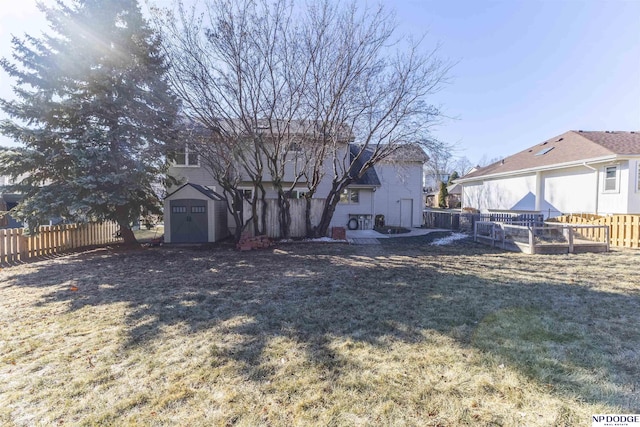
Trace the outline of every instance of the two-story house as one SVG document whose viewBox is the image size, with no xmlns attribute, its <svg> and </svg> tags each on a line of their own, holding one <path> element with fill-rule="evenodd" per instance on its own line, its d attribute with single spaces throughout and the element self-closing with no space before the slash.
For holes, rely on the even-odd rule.
<svg viewBox="0 0 640 427">
<path fill-rule="evenodd" d="M 375 216 L 383 215 L 386 224 L 408 227 L 419 227 L 422 222 L 423 195 L 422 188 L 422 171 L 424 162 L 429 158 L 418 145 L 408 144 L 401 147 L 371 168 L 361 177 L 348 186 L 342 194 L 331 221 L 331 226 L 354 228 L 373 228 Z M 212 242 L 228 236 L 228 229 L 236 225 L 225 211 L 228 203 L 219 197 L 221 187 L 196 153 L 189 150 L 188 141 L 185 150 L 176 156 L 169 173 L 183 182 L 180 187 L 169 189 L 164 205 L 165 242 Z M 291 199 L 299 199 L 307 190 L 307 182 L 296 169 L 302 162 L 296 159 L 296 153 L 290 153 L 290 164 L 287 164 L 283 180 L 290 190 L 288 194 Z M 338 142 L 336 159 L 343 157 L 348 165 L 350 161 L 367 162 L 368 151 L 363 152 L 358 159 L 353 158 L 361 149 L 352 142 L 350 135 Z M 313 197 L 317 199 L 324 199 L 330 191 L 334 165 L 333 161 L 325 161 L 322 179 Z M 277 193 L 265 172 L 264 182 L 268 198 L 277 198 Z M 254 186 L 248 178 L 239 185 L 246 191 L 246 197 L 250 198 Z M 304 149 L 304 144 L 292 147 L 294 151 Z M 360 169 L 357 163 L 354 169 Z"/>
</svg>

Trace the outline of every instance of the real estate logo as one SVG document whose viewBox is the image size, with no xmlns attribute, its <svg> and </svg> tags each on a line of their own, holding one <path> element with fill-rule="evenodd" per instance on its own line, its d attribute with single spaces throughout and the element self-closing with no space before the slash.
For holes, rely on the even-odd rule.
<svg viewBox="0 0 640 427">
<path fill-rule="evenodd" d="M 640 427 L 640 414 L 598 414 L 596 415 L 592 415 L 592 427 Z"/>
</svg>

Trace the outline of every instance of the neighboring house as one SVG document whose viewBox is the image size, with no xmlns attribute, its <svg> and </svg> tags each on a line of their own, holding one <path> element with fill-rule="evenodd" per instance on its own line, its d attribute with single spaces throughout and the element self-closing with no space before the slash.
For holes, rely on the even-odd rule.
<svg viewBox="0 0 640 427">
<path fill-rule="evenodd" d="M 23 227 L 23 224 L 12 217 L 8 212 L 18 204 L 21 198 L 20 194 L 2 192 L 2 186 L 13 184 L 13 180 L 6 176 L 0 176 L 0 229 L 7 228 L 19 228 Z"/>
<path fill-rule="evenodd" d="M 7 176 L 0 176 L 0 229 L 19 228 L 24 228 L 24 223 L 19 221 L 12 216 L 9 212 L 21 202 L 23 195 L 19 193 L 11 193 L 5 192 L 3 187 L 14 184 L 22 179 L 27 175 L 21 175 L 15 180 Z M 49 225 L 58 225 L 64 221 L 60 218 L 50 218 Z"/>
<path fill-rule="evenodd" d="M 444 207 L 451 209 L 455 209 L 460 207 L 461 194 L 462 186 L 458 184 L 454 184 L 447 186 L 446 206 Z M 433 208 L 439 208 L 440 191 L 439 190 L 435 191 L 430 191 L 425 193 L 426 199 L 426 207 Z"/>
<path fill-rule="evenodd" d="M 366 172 L 362 177 L 345 189 L 337 206 L 330 226 L 337 226 L 353 228 L 373 228 L 376 215 L 384 215 L 386 224 L 409 227 L 419 227 L 422 222 L 423 197 L 422 186 L 422 170 L 424 162 L 428 159 L 423 150 L 417 145 L 410 144 L 401 147 L 394 153 Z M 206 215 L 223 215 L 212 211 L 209 202 L 215 198 L 205 195 L 206 191 L 222 190 L 208 171 L 200 163 L 197 155 L 189 153 L 187 145 L 184 156 L 180 156 L 170 169 L 169 174 L 191 185 L 191 188 L 169 189 L 169 195 L 165 200 L 164 220 L 165 224 L 165 242 L 185 241 L 185 239 L 193 241 L 194 237 L 186 237 L 175 225 L 174 206 L 186 206 L 178 209 L 192 209 L 178 199 L 203 206 L 195 209 L 201 211 L 206 208 Z M 327 171 L 313 198 L 324 198 L 329 192 L 331 185 L 331 165 L 326 162 Z M 226 236 L 226 232 L 214 235 L 209 231 L 201 231 L 197 241 L 214 241 Z M 299 182 L 290 194 L 291 199 L 300 199 L 306 190 L 305 182 Z M 349 150 L 352 157 L 358 151 L 358 147 L 345 141 L 344 150 Z M 277 198 L 277 192 L 265 181 L 268 198 Z M 248 199 L 254 186 L 247 180 L 240 188 L 244 188 Z M 219 220 L 209 218 L 208 227 L 218 224 Z M 234 227 L 233 219 L 229 214 L 227 222 L 229 228 Z M 364 162 L 368 160 L 365 153 L 358 161 Z"/>
<path fill-rule="evenodd" d="M 440 188 L 440 182 L 448 183 L 451 175 L 446 172 L 441 172 L 435 173 L 429 168 L 425 166 L 424 170 L 423 183 L 424 191 L 425 193 L 438 192 Z"/>
<path fill-rule="evenodd" d="M 15 207 L 20 200 L 20 195 L 15 194 L 11 193 L 0 193 L 0 229 L 9 228 L 19 228 L 23 227 L 23 224 L 12 217 L 9 211 Z"/>
<path fill-rule="evenodd" d="M 490 165 L 476 170 L 456 180 L 462 187 L 462 208 L 476 208 L 483 212 L 492 211 L 510 211 L 543 213 L 546 218 L 570 213 L 617 214 L 640 213 L 640 132 L 606 131 L 569 131 Z"/>
</svg>

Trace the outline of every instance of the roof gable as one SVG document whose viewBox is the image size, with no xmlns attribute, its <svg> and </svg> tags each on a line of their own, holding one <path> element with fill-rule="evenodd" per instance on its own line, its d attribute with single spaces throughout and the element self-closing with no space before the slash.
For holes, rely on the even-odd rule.
<svg viewBox="0 0 640 427">
<path fill-rule="evenodd" d="M 413 162 L 424 163 L 430 159 L 421 146 L 415 143 L 408 143 L 399 145 L 387 156 L 381 161 L 386 162 Z"/>
<path fill-rule="evenodd" d="M 490 175 L 510 174 L 520 171 L 578 162 L 605 157 L 614 157 L 618 155 L 640 155 L 640 133 L 636 132 L 573 131 L 569 131 L 561 135 L 552 138 L 492 164 L 472 172 L 461 178 L 463 180 Z"/>
<path fill-rule="evenodd" d="M 195 189 L 210 199 L 217 201 L 224 200 L 216 195 L 214 191 L 202 185 L 191 183 L 186 183 L 177 189 L 166 196 L 165 199 L 168 198 L 177 193 L 186 187 L 191 187 Z"/>
</svg>

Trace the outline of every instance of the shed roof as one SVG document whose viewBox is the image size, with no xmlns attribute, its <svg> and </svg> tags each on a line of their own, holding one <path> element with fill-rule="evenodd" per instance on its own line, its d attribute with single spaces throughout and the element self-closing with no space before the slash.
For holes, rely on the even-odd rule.
<svg viewBox="0 0 640 427">
<path fill-rule="evenodd" d="M 640 132 L 610 131 L 579 131 L 570 131 L 542 142 L 492 164 L 478 169 L 460 178 L 457 182 L 463 182 L 469 179 L 491 175 L 513 174 L 520 171 L 541 168 L 549 168 L 603 158 L 630 155 L 640 155 Z"/>
<path fill-rule="evenodd" d="M 207 187 L 198 184 L 190 183 L 186 183 L 177 189 L 166 196 L 165 198 L 168 198 L 188 186 L 192 187 L 210 199 L 218 201 L 225 200 L 217 195 L 214 191 Z"/>
</svg>

